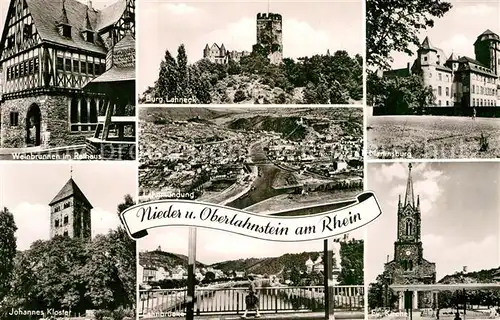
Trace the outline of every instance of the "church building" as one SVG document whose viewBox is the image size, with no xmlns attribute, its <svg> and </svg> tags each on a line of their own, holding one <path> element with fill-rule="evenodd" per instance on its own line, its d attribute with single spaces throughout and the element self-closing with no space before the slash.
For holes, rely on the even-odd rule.
<svg viewBox="0 0 500 320">
<path fill-rule="evenodd" d="M 50 237 L 53 238 L 56 236 L 67 236 L 73 238 L 91 239 L 91 211 L 93 207 L 90 202 L 72 178 L 71 177 L 49 204 L 50 208 Z"/>
<path fill-rule="evenodd" d="M 99 117 L 105 115 L 107 106 L 107 95 L 100 91 L 83 90 L 90 82 L 109 71 L 117 63 L 110 60 L 109 52 L 128 35 L 135 38 L 135 0 L 119 0 L 100 10 L 94 8 L 91 1 L 63 0 L 11 0 L 4 26 L 0 46 L 0 148 L 20 148 L 37 147 L 41 149 L 73 145 L 85 145 L 86 139 L 93 136 L 99 124 Z"/>
<path fill-rule="evenodd" d="M 421 220 L 420 201 L 418 195 L 415 201 L 411 172 L 412 166 L 410 163 L 405 196 L 403 203 L 399 197 L 397 217 L 397 238 L 394 244 L 394 256 L 393 260 L 386 263 L 384 267 L 385 271 L 389 278 L 386 279 L 389 285 L 431 284 L 436 283 L 436 268 L 435 263 L 429 261 L 424 258 L 422 241 L 421 240 Z M 434 297 L 432 292 L 415 292 L 413 306 L 415 309 L 432 307 Z M 403 299 L 402 292 L 400 292 L 399 301 L 399 310 L 403 309 Z"/>
</svg>

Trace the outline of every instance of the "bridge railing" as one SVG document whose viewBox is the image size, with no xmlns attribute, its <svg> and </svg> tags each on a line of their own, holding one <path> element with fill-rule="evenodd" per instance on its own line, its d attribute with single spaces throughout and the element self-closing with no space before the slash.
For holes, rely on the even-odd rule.
<svg viewBox="0 0 500 320">
<path fill-rule="evenodd" d="M 264 313 L 269 312 L 277 313 L 281 312 L 306 311 L 324 311 L 325 300 L 324 287 L 320 286 L 313 286 L 291 287 L 283 286 L 281 287 L 262 287 L 256 289 L 259 300 L 259 310 Z M 195 299 L 194 310 L 196 314 L 242 314 L 246 308 L 245 298 L 248 294 L 247 288 L 212 288 L 197 288 L 195 292 Z M 140 300 L 138 306 L 140 316 L 154 315 L 186 312 L 186 306 L 189 300 L 186 289 L 158 289 L 154 290 L 140 290 Z M 361 284 L 357 286 L 335 286 L 333 300 L 335 310 L 358 311 L 364 310 L 364 288 Z"/>
</svg>

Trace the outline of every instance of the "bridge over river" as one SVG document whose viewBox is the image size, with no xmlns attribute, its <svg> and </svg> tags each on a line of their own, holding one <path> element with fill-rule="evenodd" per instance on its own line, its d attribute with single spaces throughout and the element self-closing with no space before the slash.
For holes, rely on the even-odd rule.
<svg viewBox="0 0 500 320">
<path fill-rule="evenodd" d="M 290 320 L 292 314 L 318 312 L 324 311 L 324 286 L 304 286 L 298 287 L 277 286 L 273 287 L 260 287 L 256 289 L 259 299 L 259 309 L 262 314 L 288 314 Z M 247 293 L 246 287 L 201 287 L 196 289 L 194 309 L 197 316 L 222 315 L 227 316 L 242 315 L 246 307 L 245 300 Z M 172 289 L 140 290 L 140 300 L 138 304 L 139 316 L 145 318 L 152 318 L 185 313 L 186 306 L 190 299 L 187 294 L 187 289 Z M 364 313 L 364 285 L 354 286 L 334 286 L 334 310 L 341 313 L 348 312 L 359 315 Z"/>
</svg>

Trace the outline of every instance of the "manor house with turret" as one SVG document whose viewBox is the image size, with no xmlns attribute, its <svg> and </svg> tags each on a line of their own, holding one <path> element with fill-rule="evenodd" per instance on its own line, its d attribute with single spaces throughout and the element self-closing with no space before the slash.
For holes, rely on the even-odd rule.
<svg viewBox="0 0 500 320">
<path fill-rule="evenodd" d="M 431 104 L 438 106 L 450 107 L 454 106 L 463 107 L 500 106 L 500 36 L 488 29 L 478 36 L 474 43 L 475 59 L 464 56 L 459 56 L 453 53 L 447 57 L 443 50 L 432 45 L 430 40 L 427 36 L 421 44 L 417 52 L 417 57 L 412 66 L 408 64 L 406 68 L 384 72 L 384 77 L 407 76 L 414 74 L 421 75 L 425 86 L 430 87 L 434 94 L 434 100 Z"/>
<path fill-rule="evenodd" d="M 257 32 L 257 42 L 252 48 L 252 53 L 259 53 L 267 57 L 272 64 L 280 64 L 283 60 L 282 25 L 282 15 L 275 13 L 258 13 L 256 18 Z M 243 57 L 251 55 L 249 51 L 234 51 L 227 50 L 223 44 L 220 46 L 215 43 L 212 46 L 206 45 L 203 51 L 203 57 L 214 63 L 223 64 L 227 64 L 231 60 L 238 61 Z"/>
</svg>

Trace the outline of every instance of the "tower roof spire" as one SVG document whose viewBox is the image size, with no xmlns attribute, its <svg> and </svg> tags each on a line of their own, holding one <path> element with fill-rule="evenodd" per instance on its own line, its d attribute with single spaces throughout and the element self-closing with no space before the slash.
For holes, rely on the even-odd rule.
<svg viewBox="0 0 500 320">
<path fill-rule="evenodd" d="M 409 169 L 408 178 L 406 190 L 404 205 L 405 206 L 409 204 L 413 206 L 415 205 L 414 198 L 414 194 L 412 177 L 411 174 L 412 165 L 411 162 L 408 166 Z"/>
<path fill-rule="evenodd" d="M 85 27 L 87 31 L 92 31 L 92 27 L 89 16 L 89 9 L 87 9 L 86 14 L 86 22 L 85 20 L 86 25 Z"/>
<path fill-rule="evenodd" d="M 69 25 L 69 21 L 67 15 L 65 4 L 65 0 L 63 0 L 62 3 L 62 9 L 61 16 L 59 20 L 59 24 L 62 25 Z"/>
</svg>

